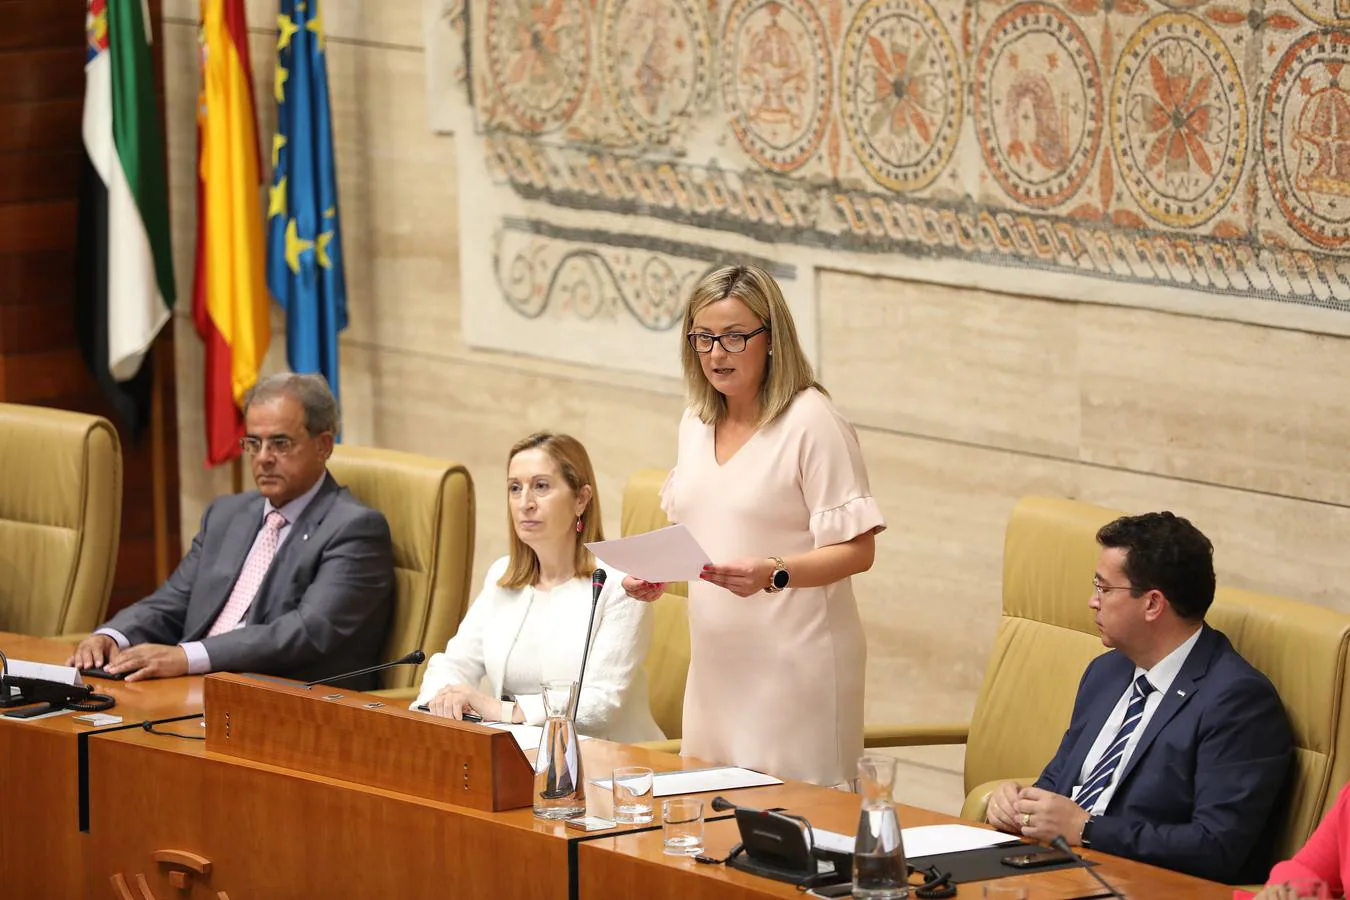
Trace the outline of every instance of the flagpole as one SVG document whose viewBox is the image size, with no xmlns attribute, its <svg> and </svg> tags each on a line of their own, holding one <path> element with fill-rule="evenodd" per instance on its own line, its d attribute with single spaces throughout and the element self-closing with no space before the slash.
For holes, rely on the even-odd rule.
<svg viewBox="0 0 1350 900">
<path fill-rule="evenodd" d="M 241 456 L 236 456 L 231 462 L 231 493 L 238 494 L 243 492 L 242 460 Z"/>
<path fill-rule="evenodd" d="M 163 339 L 164 329 L 153 342 L 151 411 L 150 415 L 151 443 L 152 492 L 156 576 L 156 583 L 163 583 L 169 576 L 167 463 L 164 421 L 165 401 L 164 378 L 175 362 L 166 352 L 167 342 Z"/>
</svg>

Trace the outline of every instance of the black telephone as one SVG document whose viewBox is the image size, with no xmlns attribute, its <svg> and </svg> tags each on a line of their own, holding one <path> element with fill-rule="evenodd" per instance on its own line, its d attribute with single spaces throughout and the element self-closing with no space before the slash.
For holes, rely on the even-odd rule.
<svg viewBox="0 0 1350 900">
<path fill-rule="evenodd" d="M 55 708 L 68 707 L 85 711 L 95 711 L 108 707 L 100 706 L 95 709 L 85 709 L 94 695 L 92 687 L 85 685 L 72 685 L 59 682 L 22 676 L 7 675 L 0 677 L 0 707 L 11 707 L 46 702 L 51 703 Z"/>
<path fill-rule="evenodd" d="M 96 712 L 111 708 L 116 703 L 113 697 L 94 694 L 90 685 L 75 685 L 44 679 L 8 674 L 8 659 L 0 652 L 0 709 L 46 703 L 53 709 L 72 709 L 84 712 Z"/>
<path fill-rule="evenodd" d="M 739 806 L 719 796 L 712 801 L 712 808 L 717 811 L 734 811 L 741 839 L 724 861 L 727 866 L 780 881 L 800 885 L 814 884 L 848 877 L 837 876 L 832 865 L 818 859 L 814 852 L 811 827 L 804 818 L 775 809 L 757 809 Z"/>
</svg>

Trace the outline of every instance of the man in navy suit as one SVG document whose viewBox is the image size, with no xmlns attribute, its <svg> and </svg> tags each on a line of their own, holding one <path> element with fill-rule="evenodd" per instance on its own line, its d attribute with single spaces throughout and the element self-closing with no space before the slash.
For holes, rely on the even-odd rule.
<svg viewBox="0 0 1350 900">
<path fill-rule="evenodd" d="M 1081 680 L 1070 724 L 1056 754 L 1033 787 L 1004 782 L 990 795 L 988 821 L 1003 830 L 1046 843 L 1059 835 L 1076 844 L 1209 879 L 1230 882 L 1258 882 L 1265 878 L 1272 850 L 1272 826 L 1294 754 L 1288 717 L 1270 680 L 1239 656 L 1225 636 L 1203 622 L 1216 590 L 1210 541 L 1188 521 L 1167 512 L 1121 518 L 1102 527 L 1096 536 L 1101 548 L 1090 602 L 1105 645 L 1113 650 L 1091 662 Z"/>
</svg>

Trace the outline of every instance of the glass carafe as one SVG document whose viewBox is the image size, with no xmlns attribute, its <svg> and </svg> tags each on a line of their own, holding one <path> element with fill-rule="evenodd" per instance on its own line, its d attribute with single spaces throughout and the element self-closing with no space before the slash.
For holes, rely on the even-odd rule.
<svg viewBox="0 0 1350 900">
<path fill-rule="evenodd" d="M 894 758 L 882 756 L 864 756 L 858 760 L 858 790 L 862 799 L 859 823 L 855 842 L 852 897 L 862 900 L 898 900 L 909 897 L 908 871 L 896 806 L 892 798 L 896 773 L 896 762 Z"/>
<path fill-rule="evenodd" d="M 547 715 L 538 751 L 535 767 L 533 812 L 536 817 L 547 819 L 564 819 L 585 814 L 586 807 L 584 781 L 578 734 L 576 729 L 572 701 L 577 689 L 576 681 L 546 681 L 541 687 Z"/>
</svg>

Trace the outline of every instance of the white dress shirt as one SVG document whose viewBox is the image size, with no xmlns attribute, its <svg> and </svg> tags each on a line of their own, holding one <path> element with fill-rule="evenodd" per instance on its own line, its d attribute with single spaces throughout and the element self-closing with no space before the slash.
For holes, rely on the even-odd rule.
<svg viewBox="0 0 1350 900">
<path fill-rule="evenodd" d="M 1109 783 L 1088 812 L 1092 815 L 1103 814 L 1116 790 L 1119 780 L 1153 716 L 1197 641 L 1202 629 L 1197 629 L 1193 635 L 1148 670 L 1136 667 L 1133 676 L 1093 744 L 1076 778 L 1071 796 L 1075 795 L 1115 738 L 1124 720 L 1133 690 L 1133 684 L 1142 673 L 1154 689 L 1146 698 L 1142 716 L 1128 740 Z"/>
</svg>

